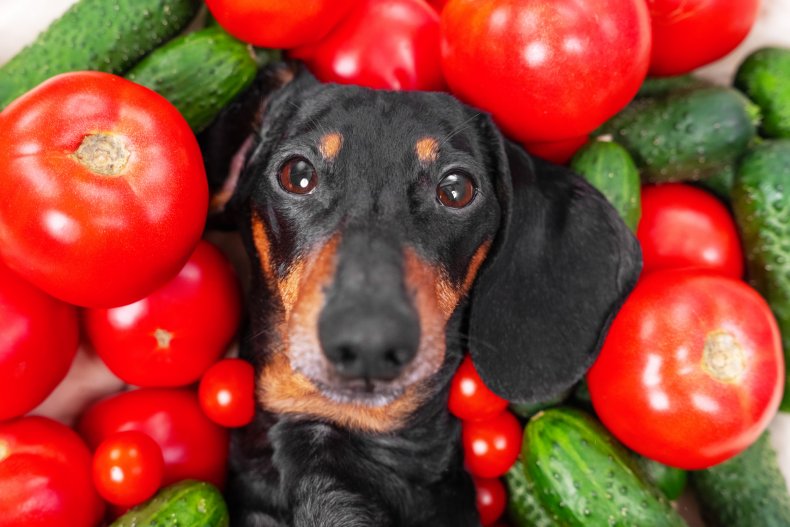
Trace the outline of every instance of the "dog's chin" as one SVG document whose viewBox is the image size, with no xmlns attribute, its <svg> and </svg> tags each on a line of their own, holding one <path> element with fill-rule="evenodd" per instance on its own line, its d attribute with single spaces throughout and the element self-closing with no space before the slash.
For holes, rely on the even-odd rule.
<svg viewBox="0 0 790 527">
<path fill-rule="evenodd" d="M 349 404 L 368 407 L 383 407 L 392 403 L 404 394 L 405 388 L 390 386 L 385 383 L 374 381 L 330 382 L 311 378 L 310 380 L 320 392 L 322 396 L 335 403 L 342 404 Z"/>
</svg>

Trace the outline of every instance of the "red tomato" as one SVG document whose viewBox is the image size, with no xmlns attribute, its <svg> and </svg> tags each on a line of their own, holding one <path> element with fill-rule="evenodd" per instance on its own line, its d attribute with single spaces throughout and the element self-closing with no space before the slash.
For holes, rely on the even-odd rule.
<svg viewBox="0 0 790 527">
<path fill-rule="evenodd" d="M 427 3 L 433 7 L 437 12 L 437 13 L 441 13 L 445 6 L 448 2 L 450 0 L 427 0 Z"/>
<path fill-rule="evenodd" d="M 49 294 L 75 305 L 108 307 L 125 304 L 145 296 L 175 275 L 189 256 L 201 236 L 207 212 L 208 197 L 207 182 L 198 143 L 185 120 L 168 101 L 151 90 L 114 75 L 96 72 L 80 72 L 58 75 L 14 101 L 0 115 L 0 128 L 3 132 L 0 165 L 0 253 L 10 268 Z"/>
<path fill-rule="evenodd" d="M 450 0 L 442 13 L 442 68 L 451 92 L 466 102 L 491 112 L 497 122 L 509 136 L 524 143 L 553 141 L 578 137 L 589 133 L 626 105 L 638 91 L 647 71 L 650 49 L 649 13 L 643 0 L 466 0 Z"/>
<path fill-rule="evenodd" d="M 206 4 L 214 17 L 221 26 L 235 37 L 259 47 L 280 48 L 289 48 L 314 42 L 320 39 L 342 20 L 353 6 L 361 0 L 300 0 L 296 5 L 293 1 L 283 0 L 207 0 Z"/>
<path fill-rule="evenodd" d="M 199 400 L 202 410 L 211 420 L 225 427 L 239 427 L 250 423 L 254 417 L 255 407 L 255 383 L 253 366 L 246 361 L 239 359 L 225 359 L 214 364 L 204 373 L 199 386 Z"/>
<path fill-rule="evenodd" d="M 495 523 L 502 515 L 505 509 L 507 498 L 506 492 L 504 486 L 500 480 L 496 478 L 475 478 L 473 480 L 476 492 L 476 505 L 480 518 L 480 522 L 483 527 L 489 526 Z"/>
<path fill-rule="evenodd" d="M 440 90 L 445 86 L 441 74 L 439 44 L 439 18 L 436 12 L 422 0 L 364 0 L 322 40 L 313 45 L 300 47 L 291 51 L 290 56 L 304 60 L 311 72 L 322 81 L 355 84 L 372 88 L 403 90 Z"/>
<path fill-rule="evenodd" d="M 230 263 L 217 248 L 202 240 L 184 267 L 172 280 L 145 298 L 129 305 L 108 309 L 90 309 L 85 311 L 85 326 L 88 337 L 99 355 L 114 374 L 128 383 L 139 386 L 180 386 L 196 382 L 207 368 L 221 356 L 237 331 L 241 315 L 241 295 L 236 275 Z"/>
<path fill-rule="evenodd" d="M 95 527 L 103 516 L 104 505 L 92 485 L 90 452 L 77 434 L 66 426 L 44 417 L 25 417 L 0 424 L 0 527 Z"/>
<path fill-rule="evenodd" d="M 23 415 L 41 403 L 64 378 L 75 356 L 80 338 L 76 309 L 45 294 L 20 278 L 0 262 L 0 421 Z"/>
<path fill-rule="evenodd" d="M 744 257 L 737 228 L 731 214 L 721 202 L 706 191 L 679 182 L 655 186 L 642 187 L 641 197 L 642 215 L 636 232 L 642 249 L 644 263 L 643 272 L 648 273 L 658 270 L 672 268 L 700 268 L 737 279 L 742 278 Z"/>
<path fill-rule="evenodd" d="M 508 401 L 498 396 L 486 386 L 475 369 L 471 358 L 467 355 L 463 360 L 451 381 L 448 405 L 450 412 L 460 419 L 471 421 L 487 420 L 500 414 L 508 407 Z"/>
<path fill-rule="evenodd" d="M 573 156 L 580 148 L 586 144 L 589 138 L 587 134 L 582 136 L 555 141 L 530 143 L 524 144 L 525 149 L 531 154 L 554 163 L 561 164 L 567 164 Z"/>
<path fill-rule="evenodd" d="M 181 389 L 166 389 L 144 388 L 109 397 L 93 405 L 82 417 L 78 429 L 91 447 L 95 448 L 110 435 L 120 431 L 137 430 L 150 436 L 161 448 L 165 465 L 163 486 L 186 478 L 207 481 L 219 486 L 224 485 L 228 444 L 228 434 L 226 430 L 216 425 L 203 415 L 194 392 Z"/>
<path fill-rule="evenodd" d="M 701 272 L 671 270 L 651 274 L 641 280 L 613 322 L 600 355 L 587 375 L 589 389 L 596 412 L 608 429 L 631 449 L 665 464 L 685 469 L 703 469 L 732 457 L 754 442 L 777 411 L 784 385 L 784 362 L 777 324 L 766 302 L 744 282 Z"/>
<path fill-rule="evenodd" d="M 651 21 L 653 39 L 652 54 L 650 62 L 650 75 L 666 76 L 683 74 L 724 56 L 736 47 L 745 38 L 755 21 L 760 5 L 760 0 L 647 0 Z"/>
<path fill-rule="evenodd" d="M 521 447 L 522 433 L 522 428 L 517 419 L 507 410 L 492 418 L 484 421 L 466 421 L 462 423 L 462 443 L 466 469 L 475 476 L 486 478 L 496 478 L 507 472 L 517 459 Z"/>
<path fill-rule="evenodd" d="M 93 480 L 96 488 L 102 497 L 109 502 L 119 506 L 128 507 L 139 504 L 153 496 L 161 485 L 164 471 L 164 464 L 162 452 L 158 444 L 146 434 L 136 431 L 125 431 L 112 434 L 100 443 L 94 454 L 93 461 Z"/>
</svg>

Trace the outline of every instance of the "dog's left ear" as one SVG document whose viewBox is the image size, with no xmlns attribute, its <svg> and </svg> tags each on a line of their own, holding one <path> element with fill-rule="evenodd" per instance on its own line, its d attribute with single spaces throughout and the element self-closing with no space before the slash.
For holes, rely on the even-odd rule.
<svg viewBox="0 0 790 527">
<path fill-rule="evenodd" d="M 607 200 L 582 178 L 565 168 L 531 158 L 520 146 L 500 140 L 495 184 L 503 212 L 502 221 L 493 249 L 476 281 L 471 297 L 469 325 L 471 356 L 482 379 L 494 392 L 513 402 L 526 403 L 544 401 L 560 394 L 579 381 L 596 357 L 612 319 L 635 284 L 641 269 L 641 253 L 636 239 Z"/>
</svg>

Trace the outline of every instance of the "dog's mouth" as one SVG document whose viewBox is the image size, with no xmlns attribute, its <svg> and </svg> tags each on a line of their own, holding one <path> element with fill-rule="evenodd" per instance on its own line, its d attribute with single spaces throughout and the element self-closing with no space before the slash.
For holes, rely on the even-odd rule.
<svg viewBox="0 0 790 527">
<path fill-rule="evenodd" d="M 393 385 L 388 382 L 360 379 L 337 381 L 330 381 L 314 378 L 302 372 L 318 390 L 322 396 L 335 403 L 342 404 L 352 404 L 370 407 L 382 407 L 390 404 L 405 394 L 405 388 Z"/>
</svg>

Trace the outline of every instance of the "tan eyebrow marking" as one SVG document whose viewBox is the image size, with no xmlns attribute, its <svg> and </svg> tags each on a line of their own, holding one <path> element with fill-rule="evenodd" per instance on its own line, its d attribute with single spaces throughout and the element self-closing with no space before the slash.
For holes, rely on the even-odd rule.
<svg viewBox="0 0 790 527">
<path fill-rule="evenodd" d="M 325 160 L 330 161 L 334 160 L 337 156 L 342 146 L 343 140 L 342 134 L 338 132 L 331 132 L 322 136 L 319 143 L 319 149 L 322 156 Z"/>
<path fill-rule="evenodd" d="M 437 140 L 433 137 L 427 136 L 429 137 L 424 137 L 417 141 L 415 148 L 419 161 L 425 164 L 435 161 L 437 159 L 439 146 Z"/>
</svg>

